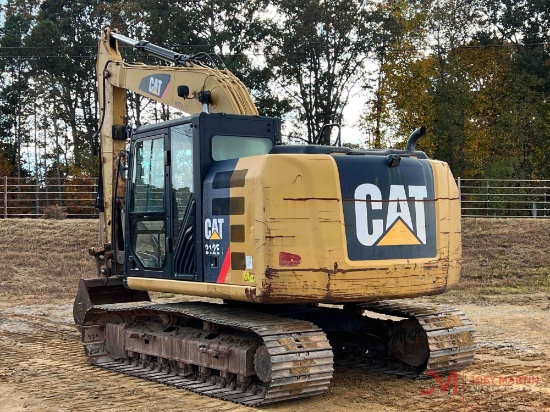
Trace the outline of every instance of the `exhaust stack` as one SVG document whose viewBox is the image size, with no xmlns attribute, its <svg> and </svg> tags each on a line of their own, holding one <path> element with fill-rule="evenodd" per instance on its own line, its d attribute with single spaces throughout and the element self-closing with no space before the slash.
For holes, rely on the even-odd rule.
<svg viewBox="0 0 550 412">
<path fill-rule="evenodd" d="M 406 146 L 406 150 L 409 151 L 415 151 L 416 149 L 416 144 L 417 142 L 420 138 L 421 137 L 426 134 L 426 128 L 427 127 L 423 126 L 414 131 L 409 137 Z"/>
</svg>

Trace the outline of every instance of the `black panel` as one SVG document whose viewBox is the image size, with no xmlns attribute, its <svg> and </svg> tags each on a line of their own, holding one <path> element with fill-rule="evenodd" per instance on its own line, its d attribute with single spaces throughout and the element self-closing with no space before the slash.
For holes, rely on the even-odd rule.
<svg viewBox="0 0 550 412">
<path fill-rule="evenodd" d="M 350 155 L 367 155 L 378 156 L 397 155 L 403 157 L 408 157 L 413 156 L 419 159 L 428 159 L 427 155 L 421 151 L 411 151 L 392 149 L 359 149 L 353 150 L 346 147 L 341 147 L 322 145 L 277 145 L 272 148 L 269 154 L 320 154 L 343 153 Z"/>
<path fill-rule="evenodd" d="M 244 197 L 231 197 L 230 200 L 230 215 L 244 215 L 245 211 L 245 201 Z"/>
<path fill-rule="evenodd" d="M 230 235 L 231 242 L 241 242 L 239 243 L 245 242 L 245 226 L 243 225 L 231 225 L 230 229 L 231 231 L 231 237 Z"/>
<path fill-rule="evenodd" d="M 362 156 L 334 156 L 339 172 L 342 194 L 348 256 L 350 260 L 361 260 L 402 259 L 430 257 L 436 257 L 436 220 L 433 170 L 429 161 L 406 158 L 402 158 L 399 167 L 388 167 L 385 157 L 379 156 L 364 155 Z"/>
<path fill-rule="evenodd" d="M 201 239 L 203 243 L 201 252 L 205 254 L 205 259 L 203 263 L 204 280 L 207 282 L 217 282 L 225 276 L 227 272 L 221 273 L 223 262 L 229 261 L 230 247 L 230 187 L 213 188 L 216 176 L 231 176 L 238 161 L 237 159 L 213 162 L 203 184 L 203 197 L 202 234 Z M 218 214 L 211 208 L 215 203 L 219 205 L 217 212 L 222 212 L 222 215 Z M 211 257 L 216 257 L 219 262 L 212 262 Z M 214 202 L 215 199 L 226 199 L 223 201 Z M 226 270 L 230 265 L 226 265 Z"/>
<path fill-rule="evenodd" d="M 232 197 L 228 198 L 212 198 L 212 215 L 244 215 L 244 211 L 245 207 L 244 197 Z"/>
<path fill-rule="evenodd" d="M 231 269 L 234 270 L 245 270 L 246 266 L 245 261 L 245 253 L 235 252 L 231 252 Z"/>
<path fill-rule="evenodd" d="M 248 170 L 249 169 L 244 169 L 242 170 L 235 170 L 231 176 L 230 187 L 234 188 L 237 187 L 244 187 L 245 185 L 245 180 Z"/>
<path fill-rule="evenodd" d="M 141 79 L 139 86 L 139 90 L 157 97 L 163 97 L 170 83 L 171 78 L 170 74 L 153 74 L 145 77 Z"/>
<path fill-rule="evenodd" d="M 225 215 L 229 215 L 230 213 L 230 198 L 228 197 L 226 198 L 213 198 L 212 201 L 212 215 L 216 216 Z"/>
<path fill-rule="evenodd" d="M 231 178 L 233 171 L 226 171 L 224 172 L 220 172 L 216 173 L 213 180 L 212 187 L 213 189 L 217 189 L 230 188 L 230 184 Z"/>
<path fill-rule="evenodd" d="M 299 154 L 319 154 L 342 153 L 348 153 L 351 149 L 344 147 L 339 147 L 324 145 L 277 145 L 272 148 L 269 154 L 282 154 L 286 153 Z"/>
<path fill-rule="evenodd" d="M 247 169 L 243 169 L 245 170 L 240 170 L 221 172 L 216 173 L 214 177 L 212 188 L 215 189 L 231 188 L 238 187 L 244 187 L 245 183 L 245 178 L 248 171 Z"/>
</svg>

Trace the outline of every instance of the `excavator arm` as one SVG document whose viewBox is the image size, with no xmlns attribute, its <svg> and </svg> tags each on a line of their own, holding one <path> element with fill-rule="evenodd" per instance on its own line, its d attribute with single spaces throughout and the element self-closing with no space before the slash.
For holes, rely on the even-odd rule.
<svg viewBox="0 0 550 412">
<path fill-rule="evenodd" d="M 143 40 L 134 40 L 105 27 L 102 31 L 98 47 L 97 69 L 98 95 L 100 114 L 99 138 L 100 142 L 100 182 L 97 205 L 100 211 L 100 250 L 90 249 L 90 253 L 98 257 L 98 272 L 105 261 L 115 261 L 114 244 L 121 235 L 123 225 L 111 222 L 123 213 L 124 204 L 117 205 L 117 198 L 121 204 L 124 198 L 125 186 L 123 179 L 118 179 L 120 168 L 120 154 L 124 152 L 127 139 L 127 125 L 126 92 L 131 91 L 187 113 L 208 112 L 253 115 L 259 114 L 247 89 L 241 81 L 227 69 L 218 69 L 208 55 L 186 56 L 152 44 Z M 119 42 L 129 45 L 150 55 L 169 62 L 172 66 L 155 66 L 136 63 L 131 64 L 124 61 L 118 47 Z M 107 264 L 107 275 L 113 272 Z"/>
</svg>

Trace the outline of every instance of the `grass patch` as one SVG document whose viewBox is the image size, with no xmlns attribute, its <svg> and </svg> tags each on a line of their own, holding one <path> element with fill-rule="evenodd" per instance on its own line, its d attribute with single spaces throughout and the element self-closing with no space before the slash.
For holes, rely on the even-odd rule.
<svg viewBox="0 0 550 412">
<path fill-rule="evenodd" d="M 488 293 L 501 293 L 501 290 L 508 291 L 520 290 L 521 292 L 538 290 L 550 287 L 550 237 L 546 236 L 550 228 L 550 220 L 540 219 L 463 219 L 463 265 L 460 282 L 457 289 L 467 289 L 478 286 Z"/>
<path fill-rule="evenodd" d="M 43 303 L 55 303 L 74 298 L 79 278 L 96 277 L 95 261 L 87 252 L 88 248 L 98 243 L 98 220 L 55 220 L 33 219 L 2 219 L 0 223 L 0 243 L 5 246 L 0 256 L 0 306 L 8 300 L 20 304 Z"/>
</svg>

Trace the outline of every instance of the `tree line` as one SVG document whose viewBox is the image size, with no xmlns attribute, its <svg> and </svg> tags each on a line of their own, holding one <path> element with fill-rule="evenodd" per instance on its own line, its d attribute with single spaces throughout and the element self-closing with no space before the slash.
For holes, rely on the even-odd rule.
<svg viewBox="0 0 550 412">
<path fill-rule="evenodd" d="M 262 115 L 282 117 L 287 140 L 314 143 L 324 123 L 341 123 L 347 110 L 362 111 L 361 120 L 355 126 L 360 147 L 403 147 L 409 133 L 422 124 L 428 127 L 428 134 L 417 145 L 432 157 L 449 162 L 455 175 L 468 178 L 550 179 L 550 166 L 545 155 L 550 145 L 550 110 L 548 96 L 550 88 L 550 11 L 546 0 L 392 0 L 387 2 L 355 0 L 195 0 L 189 1 L 103 0 L 11 0 L 1 8 L 0 52 L 0 175 L 41 179 L 68 176 L 95 176 L 98 169 L 92 154 L 98 117 L 95 59 L 100 29 L 107 24 L 130 37 L 141 39 L 187 54 L 202 52 L 216 53 L 230 70 L 243 80 L 250 90 Z M 177 110 L 153 103 L 138 95 L 128 94 L 128 118 L 133 127 L 182 115 Z M 156 60 L 124 47 L 121 52 L 126 60 L 158 64 Z M 321 143 L 329 143 L 329 135 L 321 137 Z"/>
</svg>

